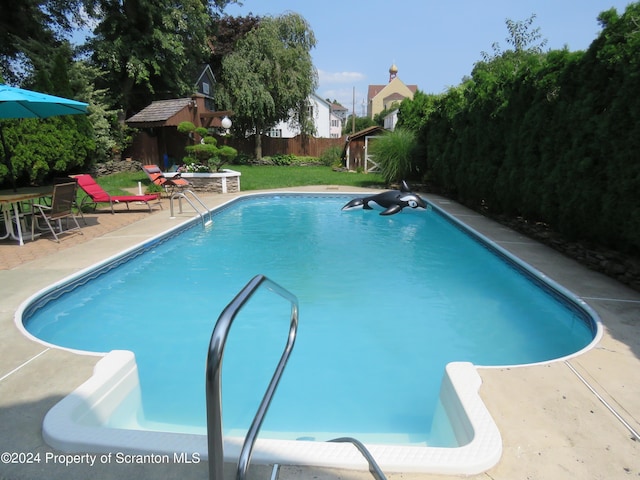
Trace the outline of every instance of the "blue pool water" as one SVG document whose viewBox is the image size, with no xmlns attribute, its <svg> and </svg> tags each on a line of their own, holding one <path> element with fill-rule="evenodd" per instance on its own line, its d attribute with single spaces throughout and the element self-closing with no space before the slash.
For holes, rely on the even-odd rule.
<svg viewBox="0 0 640 480">
<path fill-rule="evenodd" d="M 157 242 L 144 253 L 89 281 L 82 281 L 62 295 L 51 294 L 28 310 L 24 322 L 28 332 L 47 342 L 69 348 L 101 352 L 124 348 L 135 353 L 140 376 L 142 405 L 119 415 L 114 426 L 138 425 L 178 431 L 203 430 L 206 420 L 204 401 L 204 368 L 211 331 L 220 312 L 254 275 L 262 273 L 297 295 L 301 307 L 297 344 L 263 426 L 263 437 L 328 439 L 340 435 L 375 437 L 378 441 L 450 446 L 451 438 L 431 426 L 440 408 L 438 394 L 445 364 L 456 360 L 482 365 L 508 365 L 539 362 L 566 356 L 588 346 L 596 333 L 588 314 L 464 231 L 434 209 L 383 216 L 374 211 L 340 211 L 349 196 L 257 196 L 235 202 L 215 213 L 213 228 L 203 229 L 199 224 L 163 242 Z M 223 364 L 223 417 L 226 433 L 247 429 L 283 348 L 289 325 L 290 305 L 279 297 L 260 290 L 234 320 Z"/>
</svg>

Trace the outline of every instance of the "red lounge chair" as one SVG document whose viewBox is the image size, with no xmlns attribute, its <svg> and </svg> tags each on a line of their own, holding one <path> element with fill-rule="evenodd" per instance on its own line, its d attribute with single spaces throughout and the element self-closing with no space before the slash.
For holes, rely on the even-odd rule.
<svg viewBox="0 0 640 480">
<path fill-rule="evenodd" d="M 153 183 L 164 188 L 167 193 L 172 193 L 176 190 L 180 190 L 188 187 L 191 184 L 186 180 L 182 178 L 178 174 L 170 178 L 166 177 L 157 165 L 144 165 L 142 168 L 152 183 Z"/>
<path fill-rule="evenodd" d="M 78 186 L 88 195 L 81 201 L 80 208 L 86 203 L 93 203 L 95 208 L 98 203 L 109 203 L 111 208 L 111 214 L 115 213 L 113 204 L 122 203 L 126 204 L 128 211 L 130 202 L 145 202 L 151 214 L 152 206 L 148 203 L 156 199 L 158 205 L 162 208 L 160 201 L 160 195 L 156 193 L 152 194 L 138 195 L 110 195 L 99 185 L 95 181 L 90 175 L 86 174 L 71 176 L 77 180 Z"/>
</svg>

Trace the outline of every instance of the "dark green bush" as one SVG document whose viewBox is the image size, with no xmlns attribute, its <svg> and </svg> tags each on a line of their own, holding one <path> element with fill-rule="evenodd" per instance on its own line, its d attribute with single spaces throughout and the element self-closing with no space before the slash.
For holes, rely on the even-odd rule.
<svg viewBox="0 0 640 480">
<path fill-rule="evenodd" d="M 640 13 L 640 3 L 629 4 L 623 16 L 612 10 L 601 13 L 602 32 L 585 52 L 551 51 L 544 54 L 530 51 L 508 52 L 476 64 L 471 77 L 460 86 L 427 101 L 419 97 L 425 112 L 423 118 L 408 108 L 404 108 L 409 124 L 418 125 L 417 138 L 425 152 L 430 179 L 465 202 L 486 208 L 493 212 L 525 216 L 533 220 L 544 221 L 571 238 L 589 241 L 636 254 L 640 252 L 640 161 L 640 96 L 638 90 L 640 75 L 640 29 L 636 26 Z"/>
</svg>

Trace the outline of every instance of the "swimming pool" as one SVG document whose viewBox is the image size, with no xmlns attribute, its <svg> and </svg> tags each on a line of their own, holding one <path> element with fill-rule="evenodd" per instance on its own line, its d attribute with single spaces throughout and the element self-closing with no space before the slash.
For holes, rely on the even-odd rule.
<svg viewBox="0 0 640 480">
<path fill-rule="evenodd" d="M 58 292 L 49 292 L 25 309 L 27 328 L 44 341 L 74 349 L 103 351 L 126 348 L 134 350 L 140 375 L 142 410 L 128 416 L 120 411 L 106 422 L 120 429 L 141 424 L 146 428 L 169 429 L 167 423 L 186 424 L 199 430 L 197 416 L 166 422 L 166 412 L 200 412 L 198 396 L 183 382 L 177 385 L 184 398 L 175 398 L 176 383 L 164 390 L 150 384 L 148 372 L 173 370 L 172 378 L 187 378 L 174 360 L 161 365 L 149 359 L 147 350 L 174 352 L 175 342 L 184 343 L 182 354 L 205 351 L 213 320 L 234 294 L 257 272 L 265 273 L 294 292 L 301 301 L 301 331 L 296 350 L 263 430 L 273 438 L 323 440 L 346 433 L 339 427 L 355 419 L 347 433 L 375 443 L 452 447 L 450 435 L 432 439 L 432 423 L 440 424 L 436 414 L 440 407 L 443 366 L 452 361 L 466 361 L 482 365 L 506 365 L 538 362 L 569 355 L 587 346 L 595 335 L 595 323 L 581 305 L 548 286 L 537 275 L 525 272 L 523 266 L 476 240 L 436 209 L 381 218 L 374 212 L 339 212 L 345 197 L 310 198 L 306 196 L 279 195 L 234 202 L 216 214 L 214 227 L 209 233 L 195 227 L 167 241 L 157 241 L 145 246 L 146 253 L 88 283 L 77 279 L 68 293 L 51 302 Z M 248 368 L 242 354 L 230 355 L 229 364 L 237 364 L 223 376 L 250 380 L 224 386 L 224 395 L 236 399 L 252 396 L 246 388 L 260 382 L 254 361 Z M 255 333 L 261 325 L 240 321 L 250 333 L 249 349 L 269 356 L 269 345 L 282 346 L 280 341 L 257 342 L 272 335 L 270 331 Z M 93 303 L 110 314 L 99 321 L 104 329 L 87 334 L 87 305 Z M 227 413 L 241 417 L 239 431 L 252 407 L 247 403 L 237 413 L 225 404 L 225 425 L 234 425 Z M 264 298 L 249 315 L 262 319 L 277 307 Z M 209 302 L 206 316 L 192 312 L 189 296 Z M 149 295 L 149 278 L 167 278 L 159 295 Z M 186 329 L 195 333 L 182 340 L 176 340 L 190 317 L 202 320 Z M 155 335 L 160 321 L 168 319 L 169 341 Z M 145 397 L 170 397 L 165 405 L 150 404 Z M 124 289 L 143 299 L 138 306 L 124 295 Z M 295 398 L 296 409 L 277 400 L 281 398 Z M 515 319 L 516 335 L 502 336 Z M 337 382 L 336 372 L 347 372 L 346 384 Z M 212 235 L 218 242 L 196 251 Z M 371 425 L 370 418 L 383 419 L 383 427 Z M 305 425 L 305 420 L 321 418 L 320 425 Z M 187 293 L 178 291 L 177 283 L 187 283 Z M 213 265 L 221 280 L 206 272 Z M 133 324 L 145 326 L 140 332 L 129 329 Z M 328 400 L 320 395 L 324 389 L 332 392 Z M 322 408 L 323 417 L 306 407 Z M 361 416 L 363 403 L 373 409 Z M 144 345 L 131 348 L 138 336 Z M 288 269 L 285 276 L 278 271 L 284 264 Z M 62 339 L 60 331 L 75 332 Z M 442 346 L 452 351 L 441 357 Z M 303 383 L 306 377 L 314 380 L 310 386 Z M 158 301 L 163 307 L 160 312 L 153 307 Z M 276 315 L 287 323 L 287 313 Z M 329 340 L 314 342 L 327 333 Z M 310 367 L 309 359 L 321 359 Z M 268 373 L 272 363 L 264 362 Z"/>
</svg>

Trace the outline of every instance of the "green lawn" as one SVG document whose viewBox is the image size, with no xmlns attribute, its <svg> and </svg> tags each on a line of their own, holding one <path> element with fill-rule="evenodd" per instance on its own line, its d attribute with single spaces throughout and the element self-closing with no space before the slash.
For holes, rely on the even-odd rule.
<svg viewBox="0 0 640 480">
<path fill-rule="evenodd" d="M 368 174 L 348 172 L 334 172 L 331 167 L 321 166 L 265 166 L 231 165 L 230 169 L 241 172 L 241 190 L 246 191 L 264 189 L 314 185 L 342 185 L 347 186 L 384 188 L 385 184 L 381 175 L 372 173 Z M 136 188 L 138 183 L 142 181 L 143 189 L 150 183 L 144 171 L 138 172 L 125 172 L 97 178 L 98 183 L 109 193 L 114 195 L 128 193 L 121 189 L 125 188 Z"/>
<path fill-rule="evenodd" d="M 234 165 L 229 168 L 241 172 L 241 191 L 275 188 L 315 185 L 338 185 L 364 187 L 384 187 L 384 181 L 381 175 L 349 172 L 341 172 L 333 171 L 331 167 L 323 166 L 262 166 Z"/>
</svg>

